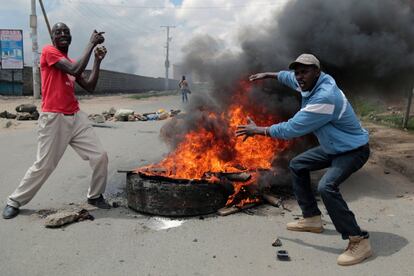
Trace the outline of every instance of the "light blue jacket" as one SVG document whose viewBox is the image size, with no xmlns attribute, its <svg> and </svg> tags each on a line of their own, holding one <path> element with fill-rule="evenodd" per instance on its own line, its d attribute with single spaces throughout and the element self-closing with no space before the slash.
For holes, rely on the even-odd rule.
<svg viewBox="0 0 414 276">
<path fill-rule="evenodd" d="M 278 74 L 278 81 L 283 84 L 301 93 L 302 97 L 301 109 L 290 119 L 286 122 L 272 125 L 269 129 L 270 136 L 275 138 L 288 139 L 301 136 L 313 132 L 316 136 L 322 149 L 328 154 L 336 154 L 355 149 L 368 143 L 369 137 L 368 133 L 361 125 L 345 95 L 338 87 L 334 79 L 329 75 L 322 72 L 314 88 L 310 91 L 306 92 L 302 92 L 293 71 L 280 71 Z"/>
</svg>

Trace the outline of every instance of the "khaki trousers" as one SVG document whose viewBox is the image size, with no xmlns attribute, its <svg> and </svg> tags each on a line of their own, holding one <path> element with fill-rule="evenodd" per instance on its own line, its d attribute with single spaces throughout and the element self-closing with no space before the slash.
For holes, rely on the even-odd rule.
<svg viewBox="0 0 414 276">
<path fill-rule="evenodd" d="M 67 116 L 60 113 L 56 113 L 44 112 L 40 114 L 38 121 L 38 144 L 36 161 L 28 170 L 15 191 L 8 198 L 7 204 L 17 208 L 26 204 L 32 199 L 57 166 L 67 147 L 69 145 L 78 153 L 83 160 L 88 160 L 93 171 L 92 177 L 87 196 L 89 198 L 98 198 L 105 190 L 107 179 L 108 157 L 91 124 L 87 116 L 84 112 L 80 111 L 73 115 Z"/>
</svg>

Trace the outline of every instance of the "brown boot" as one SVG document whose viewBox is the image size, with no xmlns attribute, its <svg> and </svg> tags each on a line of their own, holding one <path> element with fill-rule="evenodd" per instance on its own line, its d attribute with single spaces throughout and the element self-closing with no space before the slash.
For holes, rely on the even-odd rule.
<svg viewBox="0 0 414 276">
<path fill-rule="evenodd" d="M 349 243 L 344 253 L 339 256 L 337 260 L 338 265 L 344 265 L 342 266 L 353 265 L 361 262 L 372 255 L 372 252 L 370 244 L 369 239 L 362 236 L 349 236 Z"/>
<path fill-rule="evenodd" d="M 287 223 L 287 229 L 293 231 L 311 232 L 315 233 L 319 233 L 323 232 L 322 222 L 321 217 L 320 215 L 317 216 L 304 218 L 300 219 L 297 221 Z"/>
</svg>

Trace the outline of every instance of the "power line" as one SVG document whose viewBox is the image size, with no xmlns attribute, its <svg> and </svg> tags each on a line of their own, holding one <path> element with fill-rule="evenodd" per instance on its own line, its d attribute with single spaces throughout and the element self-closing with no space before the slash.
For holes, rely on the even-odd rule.
<svg viewBox="0 0 414 276">
<path fill-rule="evenodd" d="M 76 3 L 89 5 L 102 6 L 122 8 L 141 9 L 154 9 L 187 10 L 198 10 L 221 9 L 229 9 L 242 8 L 256 6 L 271 6 L 280 5 L 274 2 L 276 1 L 270 2 L 256 2 L 253 4 L 239 4 L 220 6 L 184 6 L 180 5 L 172 6 L 155 6 L 135 5 L 113 4 L 107 3 L 79 0 L 57 0 L 67 3 Z"/>
<path fill-rule="evenodd" d="M 70 6 L 66 6 L 72 11 L 70 14 L 73 14 L 78 16 L 81 17 L 85 24 L 82 25 L 86 26 L 90 26 L 92 28 L 96 28 L 99 26 L 96 26 L 96 22 L 94 22 L 90 15 L 86 11 L 82 9 L 78 9 L 74 8 L 69 5 Z"/>
</svg>

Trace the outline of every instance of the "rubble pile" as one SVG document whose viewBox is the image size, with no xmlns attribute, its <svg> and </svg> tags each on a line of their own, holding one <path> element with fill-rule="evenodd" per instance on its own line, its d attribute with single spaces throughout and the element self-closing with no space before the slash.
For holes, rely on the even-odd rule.
<svg viewBox="0 0 414 276">
<path fill-rule="evenodd" d="M 97 124 L 104 123 L 107 121 L 139 121 L 160 120 L 164 120 L 170 117 L 175 116 L 181 112 L 181 110 L 173 110 L 171 109 L 168 113 L 165 109 L 160 109 L 154 112 L 144 113 L 141 114 L 129 109 L 116 109 L 112 107 L 107 111 L 105 111 L 100 114 L 91 114 L 88 116 L 90 120 Z M 32 104 L 21 104 L 15 108 L 16 113 L 11 113 L 7 111 L 0 112 L 0 118 L 4 119 L 27 120 L 37 120 L 39 117 L 39 113 L 36 106 Z M 9 120 L 4 127 L 8 127 L 12 124 Z"/>
<path fill-rule="evenodd" d="M 22 104 L 18 106 L 15 109 L 17 113 L 16 114 L 6 111 L 0 112 L 0 118 L 10 119 L 23 120 L 37 120 L 39 117 L 39 113 L 36 106 L 32 104 Z"/>
<path fill-rule="evenodd" d="M 180 110 L 170 110 L 168 113 L 165 109 L 160 109 L 156 112 L 144 113 L 140 114 L 130 109 L 120 109 L 116 110 L 116 109 L 112 107 L 107 111 L 105 111 L 100 114 L 90 114 L 89 119 L 95 123 L 103 123 L 106 121 L 139 121 L 160 120 L 164 120 L 170 117 L 175 116 L 181 112 Z"/>
</svg>

